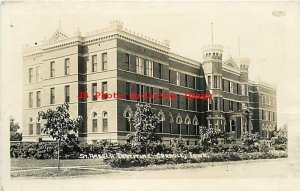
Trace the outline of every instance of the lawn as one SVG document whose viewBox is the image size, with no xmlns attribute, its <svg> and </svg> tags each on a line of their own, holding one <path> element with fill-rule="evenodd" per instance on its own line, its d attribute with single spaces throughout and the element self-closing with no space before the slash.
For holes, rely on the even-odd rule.
<svg viewBox="0 0 300 191">
<path fill-rule="evenodd" d="M 15 169 L 38 168 L 36 167 L 57 167 L 58 161 L 57 159 L 49 159 L 43 160 L 33 159 L 15 158 L 11 158 L 11 166 L 12 170 Z M 60 161 L 61 167 L 83 166 L 100 166 L 104 165 L 103 161 L 100 159 L 73 159 L 69 160 L 65 159 Z"/>
<path fill-rule="evenodd" d="M 85 175 L 102 174 L 109 173 L 111 168 L 103 163 L 101 159 L 81 159 L 65 160 L 61 160 L 61 168 L 58 170 L 57 165 L 58 161 L 56 159 L 52 159 L 42 160 L 33 159 L 11 158 L 11 176 L 14 177 L 28 176 L 39 177 L 70 177 L 74 176 Z"/>
<path fill-rule="evenodd" d="M 65 160 L 61 160 L 61 167 L 59 170 L 57 167 L 57 160 L 53 159 L 42 160 L 32 159 L 21 159 L 11 158 L 11 176 L 14 177 L 75 177 L 85 175 L 97 175 L 120 172 L 131 171 L 155 171 L 177 169 L 196 169 L 215 166 L 221 166 L 231 164 L 249 163 L 253 163 L 265 160 L 236 161 L 226 162 L 216 162 L 196 163 L 176 164 L 152 165 L 145 167 L 118 168 L 113 169 L 113 168 L 103 163 L 102 159 L 81 159 Z"/>
</svg>

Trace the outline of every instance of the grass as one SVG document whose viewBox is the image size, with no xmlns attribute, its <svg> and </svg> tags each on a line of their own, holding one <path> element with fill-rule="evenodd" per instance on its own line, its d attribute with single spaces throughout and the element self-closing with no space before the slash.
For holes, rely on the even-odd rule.
<svg viewBox="0 0 300 191">
<path fill-rule="evenodd" d="M 53 159 L 42 160 L 32 159 L 17 159 L 13 158 L 11 161 L 11 176 L 14 177 L 69 177 L 73 177 L 87 175 L 93 175 L 106 174 L 114 172 L 123 171 L 140 171 L 155 170 L 178 169 L 201 168 L 215 166 L 232 164 L 245 163 L 249 163 L 261 161 L 265 161 L 266 159 L 257 160 L 241 161 L 219 162 L 192 163 L 176 164 L 152 165 L 145 167 L 116 168 L 114 169 L 108 165 L 106 165 L 99 159 L 83 159 L 65 160 L 61 160 L 61 169 L 57 169 L 57 160 Z M 269 159 L 272 160 L 279 160 L 277 159 Z"/>
<path fill-rule="evenodd" d="M 29 177 L 27 176 L 36 177 L 74 177 L 82 175 L 104 174 L 110 173 L 110 171 L 108 170 L 94 170 L 90 169 L 74 168 L 65 168 L 57 169 L 59 168 L 44 169 L 40 168 L 42 169 L 36 170 L 23 171 L 11 172 L 11 176 L 14 177 L 25 177 L 23 176 Z"/>
<path fill-rule="evenodd" d="M 12 169 L 20 169 L 20 168 L 24 169 L 28 168 L 47 167 L 57 167 L 58 161 L 57 159 L 48 159 L 44 160 L 32 159 L 16 158 L 12 158 L 11 161 L 11 165 Z M 104 165 L 104 164 L 101 159 L 79 159 L 65 160 L 65 159 L 60 161 L 61 167 L 81 166 L 99 166 Z"/>
</svg>

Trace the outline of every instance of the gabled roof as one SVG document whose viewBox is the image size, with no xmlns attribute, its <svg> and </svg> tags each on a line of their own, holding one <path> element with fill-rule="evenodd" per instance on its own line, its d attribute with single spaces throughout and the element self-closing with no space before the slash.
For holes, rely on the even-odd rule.
<svg viewBox="0 0 300 191">
<path fill-rule="evenodd" d="M 236 62 L 231 58 L 229 59 L 225 61 L 224 60 L 223 66 L 229 66 L 227 67 L 232 68 L 238 70 L 240 69 L 238 65 L 237 66 Z"/>
<path fill-rule="evenodd" d="M 48 41 L 50 42 L 54 42 L 66 39 L 69 37 L 64 33 L 62 32 L 61 28 L 60 28 L 56 30 L 54 34 L 50 37 Z"/>
<path fill-rule="evenodd" d="M 232 58 L 229 59 L 225 61 L 224 60 L 223 67 L 229 70 L 236 71 L 236 72 L 240 72 L 240 68 Z"/>
</svg>

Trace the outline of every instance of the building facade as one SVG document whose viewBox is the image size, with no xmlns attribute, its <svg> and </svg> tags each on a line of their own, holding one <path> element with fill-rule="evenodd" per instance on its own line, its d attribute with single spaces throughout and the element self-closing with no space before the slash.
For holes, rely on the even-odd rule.
<svg viewBox="0 0 300 191">
<path fill-rule="evenodd" d="M 269 138 L 276 129 L 276 88 L 269 85 L 249 81 L 248 76 L 249 59 L 243 58 L 222 60 L 223 48 L 219 45 L 208 45 L 202 49 L 203 61 L 196 61 L 171 52 L 168 41 L 160 42 L 124 28 L 120 21 L 112 21 L 109 27 L 84 35 L 77 31 L 73 37 L 69 37 L 59 28 L 50 39 L 40 45 L 25 48 L 23 56 L 24 85 L 23 116 L 23 141 L 37 141 L 39 137 L 45 140 L 50 138 L 40 133 L 42 122 L 37 119 L 38 111 L 45 111 L 50 108 L 54 109 L 65 102 L 69 102 L 71 117 L 83 116 L 84 123 L 78 134 L 81 139 L 89 143 L 104 139 L 121 142 L 127 142 L 127 134 L 134 130 L 128 122 L 127 118 L 132 115 L 138 102 L 149 103 L 155 108 L 160 120 L 157 132 L 163 139 L 164 143 L 169 143 L 171 138 L 181 136 L 189 146 L 197 143 L 200 139 L 199 127 L 211 127 L 228 132 L 237 139 L 241 138 L 243 132 L 250 131 L 258 132 L 265 138 Z M 187 97 L 186 94 L 193 95 L 211 94 L 213 98 L 206 100 Z M 133 94 L 145 94 L 147 93 L 161 95 L 176 95 L 172 97 L 164 96 L 152 97 L 132 97 Z M 88 99 L 77 98 L 83 91 L 88 93 Z M 107 93 L 108 97 L 97 97 L 97 92 Z M 113 93 L 125 95 L 116 97 Z"/>
</svg>

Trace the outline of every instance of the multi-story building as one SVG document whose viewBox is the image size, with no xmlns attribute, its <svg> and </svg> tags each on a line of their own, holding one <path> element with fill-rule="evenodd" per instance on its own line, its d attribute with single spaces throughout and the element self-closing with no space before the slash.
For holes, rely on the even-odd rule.
<svg viewBox="0 0 300 191">
<path fill-rule="evenodd" d="M 196 144 L 199 139 L 199 127 L 203 126 L 216 128 L 229 132 L 238 139 L 241 138 L 242 133 L 248 131 L 259 132 L 263 137 L 268 138 L 276 127 L 276 89 L 268 85 L 248 81 L 248 75 L 249 59 L 245 58 L 222 60 L 223 48 L 219 45 L 211 45 L 204 47 L 202 53 L 203 61 L 196 61 L 171 52 L 168 41 L 160 42 L 123 28 L 123 24 L 118 21 L 113 21 L 108 28 L 93 32 L 83 36 L 78 30 L 73 37 L 69 37 L 59 28 L 48 41 L 40 45 L 25 48 L 23 58 L 24 80 L 23 141 L 35 141 L 39 138 L 47 139 L 47 135 L 40 135 L 41 122 L 37 120 L 38 111 L 56 107 L 66 102 L 70 104 L 71 117 L 83 116 L 84 123 L 78 134 L 81 139 L 88 142 L 92 142 L 104 139 L 121 142 L 126 142 L 128 133 L 133 130 L 127 119 L 134 111 L 136 102 L 150 103 L 155 109 L 161 121 L 156 132 L 163 137 L 164 142 L 169 143 L 171 138 L 180 136 L 189 144 Z M 131 93 L 142 94 L 149 93 L 154 94 L 177 95 L 171 98 L 165 97 L 142 97 L 134 99 Z M 211 93 L 213 98 L 207 100 L 190 98 L 185 97 L 186 93 L 194 95 Z M 95 97 L 96 92 L 113 93 L 124 93 L 124 97 Z M 86 99 L 79 99 L 78 95 L 82 92 L 87 92 L 90 96 Z"/>
</svg>

